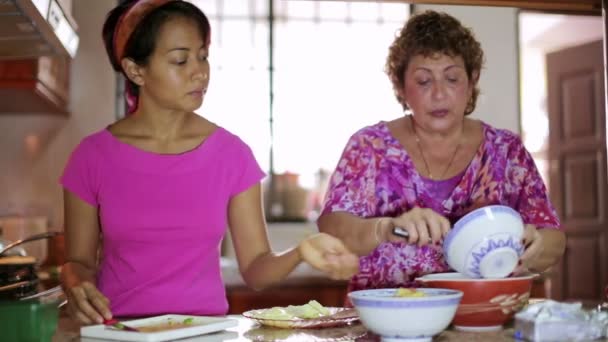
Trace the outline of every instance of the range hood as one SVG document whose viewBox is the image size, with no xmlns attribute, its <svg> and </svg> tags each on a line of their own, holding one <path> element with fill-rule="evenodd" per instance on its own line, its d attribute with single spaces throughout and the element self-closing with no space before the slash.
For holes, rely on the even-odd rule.
<svg viewBox="0 0 608 342">
<path fill-rule="evenodd" d="M 63 10 L 57 0 L 0 0 L 0 59 L 7 59 L 11 60 L 33 58 L 44 56 L 63 56 L 71 58 L 75 56 L 79 41 L 76 24 L 70 14 Z"/>
</svg>

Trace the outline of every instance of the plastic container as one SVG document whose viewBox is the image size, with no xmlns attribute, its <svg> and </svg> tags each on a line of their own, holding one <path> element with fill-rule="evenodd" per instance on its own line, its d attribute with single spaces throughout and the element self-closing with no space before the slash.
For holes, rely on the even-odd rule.
<svg viewBox="0 0 608 342">
<path fill-rule="evenodd" d="M 516 318 L 515 323 L 515 338 L 521 340 L 540 342 L 555 342 L 578 341 L 592 341 L 606 336 L 606 326 L 596 322 L 582 321 L 567 321 L 535 322 L 531 320 Z"/>
<path fill-rule="evenodd" d="M 581 341 L 591 341 L 606 337 L 606 333 L 608 328 L 608 313 L 598 309 L 592 310 L 585 310 L 580 302 L 570 303 L 547 300 L 535 304 L 531 304 L 515 315 L 515 338 L 529 341 L 542 342 Z"/>
</svg>

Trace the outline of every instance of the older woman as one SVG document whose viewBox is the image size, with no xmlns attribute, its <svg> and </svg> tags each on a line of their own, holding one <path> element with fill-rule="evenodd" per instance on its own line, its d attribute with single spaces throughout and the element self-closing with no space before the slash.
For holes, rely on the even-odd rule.
<svg viewBox="0 0 608 342">
<path fill-rule="evenodd" d="M 442 253 L 442 240 L 456 220 L 472 210 L 485 205 L 498 204 L 509 206 L 520 213 L 526 225 L 523 242 L 526 248 L 516 272 L 543 271 L 557 262 L 565 250 L 565 235 L 532 158 L 516 134 L 468 117 L 474 110 L 479 90 L 477 86 L 483 63 L 483 52 L 473 33 L 456 19 L 444 13 L 428 11 L 410 18 L 390 48 L 386 69 L 396 95 L 408 115 L 389 122 L 381 122 L 361 129 L 350 138 L 330 182 L 323 212 L 318 221 L 319 229 L 341 239 L 360 256 L 360 272 L 351 279 L 349 290 L 368 288 L 409 286 L 417 276 L 450 270 Z M 407 241 L 391 233 L 394 227 L 402 227 L 410 233 Z"/>
</svg>

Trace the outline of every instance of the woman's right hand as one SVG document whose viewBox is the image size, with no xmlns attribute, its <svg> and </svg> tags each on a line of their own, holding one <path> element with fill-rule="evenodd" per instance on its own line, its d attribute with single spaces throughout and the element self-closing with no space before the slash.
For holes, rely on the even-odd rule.
<svg viewBox="0 0 608 342">
<path fill-rule="evenodd" d="M 73 318 L 84 324 L 99 324 L 103 323 L 104 319 L 111 319 L 112 315 L 109 308 L 109 300 L 90 282 L 86 281 L 77 286 L 72 287 L 65 292 L 68 299 L 68 311 Z"/>
<path fill-rule="evenodd" d="M 67 298 L 67 304 L 68 312 L 72 318 L 83 324 L 99 324 L 103 323 L 104 319 L 108 320 L 112 318 L 112 314 L 110 310 L 110 301 L 99 291 L 91 280 L 81 280 L 85 278 L 78 274 L 78 268 L 82 267 L 66 264 L 62 273 L 62 284 L 63 290 Z"/>
<path fill-rule="evenodd" d="M 431 243 L 435 244 L 440 242 L 447 234 L 451 228 L 449 220 L 431 209 L 415 207 L 404 214 L 395 218 L 390 218 L 390 223 L 383 228 L 383 236 L 389 241 L 403 241 L 403 239 L 392 234 L 393 227 L 400 227 L 406 230 L 409 235 L 407 242 L 411 244 L 417 244 L 420 246 L 426 245 Z"/>
</svg>

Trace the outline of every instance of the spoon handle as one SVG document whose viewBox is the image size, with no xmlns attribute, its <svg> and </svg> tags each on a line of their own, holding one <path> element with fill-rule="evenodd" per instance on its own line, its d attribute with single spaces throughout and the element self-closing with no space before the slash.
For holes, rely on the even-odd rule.
<svg viewBox="0 0 608 342">
<path fill-rule="evenodd" d="M 395 227 L 392 229 L 392 233 L 397 236 L 407 239 L 409 238 L 409 232 L 405 229 L 401 227 Z"/>
</svg>

